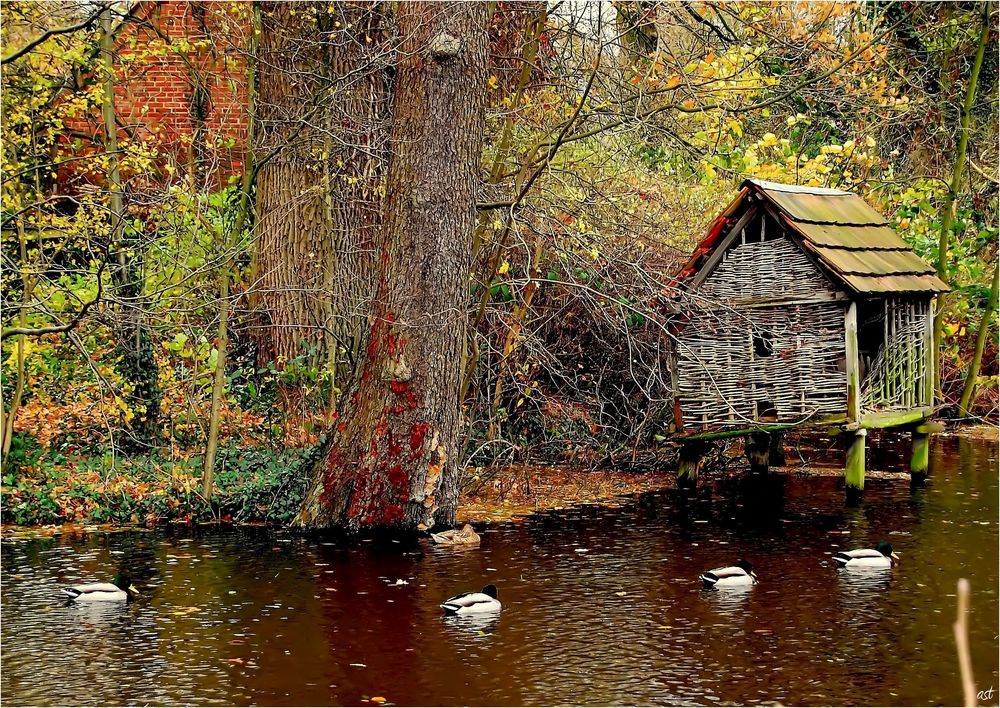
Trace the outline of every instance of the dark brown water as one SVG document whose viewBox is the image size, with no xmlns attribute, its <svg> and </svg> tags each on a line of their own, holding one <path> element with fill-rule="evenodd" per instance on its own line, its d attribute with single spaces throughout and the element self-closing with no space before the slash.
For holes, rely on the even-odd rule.
<svg viewBox="0 0 1000 708">
<path fill-rule="evenodd" d="M 582 508 L 491 529 L 479 549 L 452 553 L 424 544 L 324 543 L 262 531 L 137 533 L 3 543 L 2 560 L 2 698 L 5 704 L 356 704 L 376 695 L 398 704 L 717 704 L 736 703 L 929 705 L 958 703 L 961 697 L 952 633 L 956 579 L 968 576 L 973 586 L 972 651 L 978 688 L 998 687 L 998 503 L 996 446 L 946 440 L 935 447 L 929 486 L 911 491 L 907 479 L 869 480 L 863 506 L 846 509 L 839 478 L 779 476 L 770 479 L 717 482 L 695 494 L 666 492 L 644 496 L 618 509 Z M 129 568 L 144 596 L 127 607 L 66 607 L 57 596 L 60 584 L 110 578 L 119 566 Z M 495 581 L 505 607 L 497 619 L 444 620 L 436 605 L 449 594 Z M 836 549 L 870 544 L 888 539 L 902 555 L 903 565 L 883 573 L 852 574 L 834 570 L 828 558 Z M 699 590 L 698 572 L 743 557 L 754 561 L 762 583 L 748 592 L 709 593 Z"/>
</svg>

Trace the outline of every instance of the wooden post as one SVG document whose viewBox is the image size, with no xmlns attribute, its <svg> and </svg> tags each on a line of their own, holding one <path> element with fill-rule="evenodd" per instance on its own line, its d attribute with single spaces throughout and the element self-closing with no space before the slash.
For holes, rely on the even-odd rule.
<svg viewBox="0 0 1000 708">
<path fill-rule="evenodd" d="M 936 301 L 933 297 L 929 302 L 925 324 L 925 343 L 927 375 L 923 382 L 924 392 L 923 390 L 924 405 L 933 409 L 939 363 L 939 353 L 935 346 L 934 331 L 934 320 L 936 316 Z"/>
<path fill-rule="evenodd" d="M 749 460 L 751 473 L 756 474 L 766 474 L 768 471 L 770 455 L 770 443 L 771 439 L 769 433 L 753 432 L 747 435 L 746 442 L 746 454 Z"/>
<path fill-rule="evenodd" d="M 849 502 L 859 501 L 863 493 L 865 470 L 865 458 L 867 430 L 863 429 L 855 430 L 848 449 L 845 476 L 847 498 Z"/>
<path fill-rule="evenodd" d="M 860 425 L 861 418 L 859 368 L 859 351 L 857 335 L 857 304 L 852 301 L 847 309 L 845 319 L 845 347 L 847 382 L 847 414 L 848 422 Z M 860 428 L 855 431 L 848 450 L 845 471 L 846 493 L 849 502 L 860 500 L 864 485 L 865 461 L 865 444 L 866 430 Z"/>
<path fill-rule="evenodd" d="M 693 441 L 682 444 L 678 466 L 678 487 L 684 489 L 692 489 L 696 487 L 699 473 L 704 461 L 704 457 L 707 450 L 706 444 L 699 441 Z"/>
<path fill-rule="evenodd" d="M 929 456 L 930 436 L 929 432 L 924 432 L 919 427 L 912 432 L 912 444 L 910 465 L 911 479 L 914 481 L 921 481 L 926 477 L 929 464 Z"/>
<path fill-rule="evenodd" d="M 786 464 L 786 459 L 784 447 L 784 432 L 780 431 L 769 433 L 769 464 L 773 467 L 784 467 Z"/>
</svg>

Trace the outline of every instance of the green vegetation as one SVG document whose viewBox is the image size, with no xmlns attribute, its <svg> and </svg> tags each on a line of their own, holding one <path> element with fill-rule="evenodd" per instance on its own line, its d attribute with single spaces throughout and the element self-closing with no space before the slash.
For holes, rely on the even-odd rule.
<svg viewBox="0 0 1000 708">
<path fill-rule="evenodd" d="M 9 1 L 3 7 L 2 304 L 1 358 L 4 522 L 31 523 L 65 520 L 153 523 L 186 518 L 290 522 L 311 474 L 327 474 L 332 458 L 295 473 L 291 463 L 324 434 L 368 418 L 360 448 L 413 446 L 413 457 L 375 472 L 388 489 L 430 469 L 431 422 L 406 420 L 407 431 L 386 442 L 381 409 L 407 416 L 426 401 L 412 377 L 416 343 L 427 327 L 375 336 L 412 302 L 378 279 L 421 261 L 390 192 L 390 157 L 400 166 L 407 126 L 434 124 L 434 105 L 383 115 L 399 96 L 397 49 L 424 31 L 401 32 L 397 7 L 323 2 L 270 11 L 249 3 L 194 3 L 187 30 L 155 31 L 159 21 L 108 7 Z M 448 381 L 460 380 L 460 394 L 441 408 L 455 424 L 439 457 L 448 486 L 458 484 L 467 465 L 576 462 L 625 465 L 665 441 L 672 414 L 666 357 L 673 314 L 662 307 L 676 273 L 745 177 L 854 190 L 887 216 L 892 226 L 954 289 L 938 301 L 941 363 L 937 415 L 995 419 L 999 407 L 996 327 L 998 215 L 997 70 L 996 11 L 984 3 L 690 3 L 620 3 L 597 10 L 499 3 L 489 29 L 487 59 L 463 74 L 486 105 L 482 125 L 471 120 L 453 137 L 483 157 L 473 228 L 447 264 L 429 259 L 417 275 L 465 293 L 461 343 L 434 349 L 449 352 Z M 299 36 L 324 37 L 314 52 L 294 55 L 309 71 L 276 61 Z M 176 109 L 153 78 L 164 64 L 184 79 Z M 452 195 L 414 193 L 409 204 L 446 203 Z M 376 383 L 388 404 L 374 404 Z"/>
</svg>

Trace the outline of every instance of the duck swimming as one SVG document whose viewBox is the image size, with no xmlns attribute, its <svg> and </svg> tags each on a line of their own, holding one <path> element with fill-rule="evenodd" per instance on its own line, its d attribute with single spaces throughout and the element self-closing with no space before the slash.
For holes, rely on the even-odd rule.
<svg viewBox="0 0 1000 708">
<path fill-rule="evenodd" d="M 898 563 L 899 557 L 888 542 L 878 542 L 874 549 L 860 549 L 838 552 L 832 557 L 838 566 L 844 568 L 890 568 Z"/>
<path fill-rule="evenodd" d="M 495 612 L 501 609 L 501 604 L 498 600 L 498 591 L 496 585 L 490 584 L 483 588 L 481 592 L 466 592 L 449 598 L 439 605 L 444 610 L 446 615 L 462 615 Z"/>
<path fill-rule="evenodd" d="M 130 600 L 140 594 L 132 583 L 128 574 L 120 573 L 109 583 L 95 583 L 61 588 L 62 592 L 72 601 L 118 601 L 118 602 Z"/>
<path fill-rule="evenodd" d="M 454 529 L 437 533 L 431 533 L 431 536 L 435 543 L 442 545 L 478 545 L 481 539 L 470 524 L 466 524 L 461 530 Z"/>
<path fill-rule="evenodd" d="M 699 578 L 703 582 L 706 589 L 728 587 L 745 587 L 757 584 L 758 580 L 751 563 L 745 560 L 740 560 L 734 566 L 722 567 L 704 572 Z"/>
</svg>

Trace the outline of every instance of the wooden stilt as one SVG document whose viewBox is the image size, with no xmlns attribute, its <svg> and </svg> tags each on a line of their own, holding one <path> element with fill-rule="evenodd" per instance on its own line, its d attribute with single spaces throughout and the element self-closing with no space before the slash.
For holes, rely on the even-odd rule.
<svg viewBox="0 0 1000 708">
<path fill-rule="evenodd" d="M 921 481 L 926 478 L 929 464 L 929 458 L 930 436 L 929 432 L 922 431 L 918 428 L 912 432 L 912 445 L 910 465 L 911 478 L 915 481 Z"/>
<path fill-rule="evenodd" d="M 704 461 L 707 446 L 700 442 L 684 443 L 681 448 L 678 466 L 678 488 L 691 489 L 696 487 L 699 473 Z"/>
<path fill-rule="evenodd" d="M 849 502 L 857 501 L 861 498 L 864 486 L 865 466 L 865 451 L 866 447 L 865 440 L 867 433 L 866 429 L 860 429 L 854 432 L 847 453 L 845 477 L 847 497 Z"/>
<path fill-rule="evenodd" d="M 857 334 L 857 304 L 852 301 L 847 308 L 845 316 L 845 344 L 847 387 L 847 413 L 848 421 L 854 424 L 861 424 L 861 394 L 859 364 L 859 348 Z M 855 503 L 861 500 L 864 485 L 865 463 L 865 438 L 868 431 L 859 427 L 853 434 L 847 453 L 845 472 L 846 495 L 848 503 Z"/>
<path fill-rule="evenodd" d="M 780 431 L 769 434 L 769 464 L 773 467 L 784 467 L 786 464 L 786 459 L 784 447 L 784 433 Z"/>
<path fill-rule="evenodd" d="M 760 474 L 766 474 L 768 471 L 770 456 L 770 449 L 771 439 L 768 433 L 753 432 L 748 435 L 746 441 L 746 454 L 749 460 L 751 473 Z"/>
</svg>

